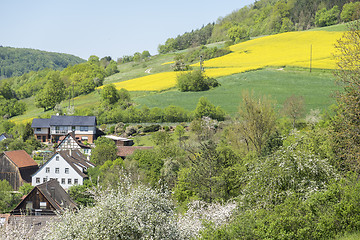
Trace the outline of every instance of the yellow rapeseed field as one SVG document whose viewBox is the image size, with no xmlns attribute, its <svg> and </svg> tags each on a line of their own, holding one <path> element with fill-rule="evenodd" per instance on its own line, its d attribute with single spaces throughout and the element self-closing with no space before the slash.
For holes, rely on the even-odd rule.
<svg viewBox="0 0 360 240">
<path fill-rule="evenodd" d="M 329 69 L 335 69 L 335 62 L 333 58 L 333 54 L 335 50 L 334 45 L 337 39 L 341 38 L 343 32 L 309 31 L 306 32 L 293 32 L 285 33 L 263 37 L 234 45 L 230 47 L 233 52 L 225 56 L 208 60 L 204 62 L 205 74 L 210 77 L 220 77 L 262 68 L 269 66 L 281 67 L 285 66 L 310 67 L 310 55 L 312 56 L 312 68 Z M 165 72 L 151 75 L 122 82 L 115 83 L 116 89 L 124 88 L 130 91 L 157 91 L 170 88 L 176 85 L 177 72 Z M 194 64 L 195 68 L 200 64 Z"/>
<path fill-rule="evenodd" d="M 204 67 L 218 67 L 227 68 L 231 67 L 242 68 L 251 68 L 271 66 L 290 66 L 309 67 L 310 63 L 310 53 L 312 47 L 312 67 L 324 69 L 335 69 L 335 63 L 332 56 L 334 52 L 334 45 L 338 39 L 342 36 L 342 32 L 310 31 L 306 32 L 291 32 L 264 37 L 231 46 L 233 53 L 204 62 Z"/>
<path fill-rule="evenodd" d="M 129 80 L 121 82 L 115 83 L 114 84 L 117 89 L 125 88 L 129 91 L 157 91 L 167 89 L 172 87 L 176 85 L 176 78 L 178 73 L 176 72 L 163 72 L 165 73 L 160 73 L 146 76 Z"/>
</svg>

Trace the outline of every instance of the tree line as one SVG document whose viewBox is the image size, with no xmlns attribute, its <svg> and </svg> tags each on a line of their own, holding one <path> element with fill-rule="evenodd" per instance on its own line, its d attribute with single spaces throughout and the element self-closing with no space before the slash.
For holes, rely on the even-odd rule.
<svg viewBox="0 0 360 240">
<path fill-rule="evenodd" d="M 343 22 L 348 22 L 360 18 L 360 6 L 359 1 L 341 0 L 333 0 L 329 1 L 319 0 L 259 0 L 252 4 L 244 7 L 224 17 L 218 19 L 216 23 L 212 23 L 202 27 L 202 28 L 185 33 L 176 37 L 167 39 L 164 44 L 160 44 L 158 48 L 159 53 L 165 53 L 172 52 L 211 43 L 223 41 L 228 41 L 232 43 L 236 43 L 247 40 L 251 37 L 273 34 L 292 31 L 298 31 L 307 30 L 311 28 L 328 26 Z"/>
<path fill-rule="evenodd" d="M 18 48 L 6 47 L 0 46 L 0 79 L 5 78 L 9 78 L 15 76 L 20 76 L 31 71 L 40 71 L 47 68 L 57 70 L 62 70 L 70 65 L 74 65 L 85 62 L 85 60 L 75 56 L 67 54 L 48 52 L 38 50 L 30 49 Z"/>
</svg>

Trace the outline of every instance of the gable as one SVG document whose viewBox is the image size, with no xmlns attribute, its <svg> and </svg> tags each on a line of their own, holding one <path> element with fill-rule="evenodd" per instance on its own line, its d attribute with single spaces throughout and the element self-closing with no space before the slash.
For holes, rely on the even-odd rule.
<svg viewBox="0 0 360 240">
<path fill-rule="evenodd" d="M 71 163 L 70 163 L 58 152 L 57 152 L 34 174 L 32 176 L 33 178 L 38 177 L 42 178 L 46 177 L 51 178 L 59 178 L 63 176 L 65 175 L 63 174 L 75 175 L 82 178 L 86 177 L 86 175 L 80 170 Z M 69 173 L 65 173 L 65 168 L 69 168 Z M 57 174 L 56 170 L 57 169 L 57 167 L 59 169 Z M 48 168 L 48 173 L 47 171 Z"/>
<path fill-rule="evenodd" d="M 58 145 L 57 149 L 59 150 L 66 149 L 81 149 L 81 148 L 78 143 L 79 142 L 75 141 L 73 137 L 69 134 L 61 141 L 62 142 Z"/>
</svg>

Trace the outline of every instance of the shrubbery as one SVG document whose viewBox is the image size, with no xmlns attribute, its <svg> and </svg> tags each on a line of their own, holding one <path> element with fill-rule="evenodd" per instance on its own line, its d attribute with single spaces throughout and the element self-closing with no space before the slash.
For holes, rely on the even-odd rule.
<svg viewBox="0 0 360 240">
<path fill-rule="evenodd" d="M 205 91 L 215 87 L 219 86 L 219 84 L 217 80 L 213 78 L 209 78 L 200 70 L 193 70 L 195 71 L 188 72 L 181 74 L 177 77 L 177 87 L 178 87 L 180 91 L 184 92 L 189 91 Z"/>
</svg>

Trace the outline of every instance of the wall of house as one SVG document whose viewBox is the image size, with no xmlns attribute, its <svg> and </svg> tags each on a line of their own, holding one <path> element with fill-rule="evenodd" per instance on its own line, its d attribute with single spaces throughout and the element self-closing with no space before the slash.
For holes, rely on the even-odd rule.
<svg viewBox="0 0 360 240">
<path fill-rule="evenodd" d="M 15 165 L 3 154 L 2 154 L 0 158 L 0 180 L 7 180 L 14 190 L 18 190 L 18 189 L 23 183 L 21 178 L 20 173 Z"/>
<path fill-rule="evenodd" d="M 77 179 L 78 185 L 83 185 L 83 180 L 82 176 L 77 173 L 65 159 L 63 159 L 61 155 L 57 153 L 50 158 L 32 177 L 32 185 L 35 186 L 45 182 L 51 179 L 56 179 L 64 189 L 67 189 L 75 184 L 75 179 Z M 66 168 L 69 169 L 67 174 L 66 172 Z M 58 167 L 59 171 L 57 173 L 56 170 Z M 47 173 L 47 167 L 50 170 Z M 59 157 L 57 161 L 57 156 Z"/>
</svg>

